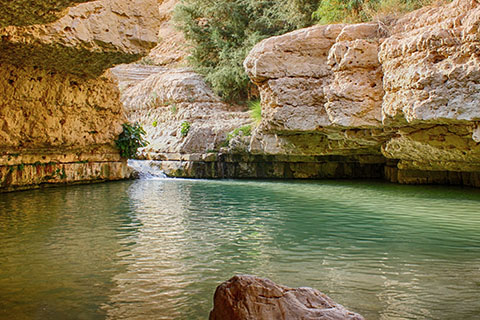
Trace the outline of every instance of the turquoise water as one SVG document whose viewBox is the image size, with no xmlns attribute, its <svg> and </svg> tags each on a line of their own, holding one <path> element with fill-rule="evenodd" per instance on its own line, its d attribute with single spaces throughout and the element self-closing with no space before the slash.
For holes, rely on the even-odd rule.
<svg viewBox="0 0 480 320">
<path fill-rule="evenodd" d="M 237 273 L 256 274 L 289 286 L 311 286 L 323 291 L 339 302 L 369 319 L 478 319 L 480 312 L 480 190 L 425 186 L 400 186 L 380 182 L 340 181 L 307 182 L 170 180 L 154 179 L 23 192 L 0 195 L 0 319 L 207 319 L 215 287 Z"/>
</svg>

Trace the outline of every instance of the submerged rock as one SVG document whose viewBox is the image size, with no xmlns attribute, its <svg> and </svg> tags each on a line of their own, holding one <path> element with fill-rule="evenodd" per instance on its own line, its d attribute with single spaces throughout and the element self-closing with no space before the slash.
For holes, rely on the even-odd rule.
<svg viewBox="0 0 480 320">
<path fill-rule="evenodd" d="M 267 320 L 271 319 L 280 320 L 313 320 L 317 319 L 330 320 L 365 320 L 362 316 L 348 310 L 324 294 L 315 289 L 305 287 L 293 289 L 288 287 L 276 284 L 270 280 L 248 275 L 237 275 L 217 287 L 214 298 L 214 307 L 210 314 L 209 320 Z"/>
</svg>

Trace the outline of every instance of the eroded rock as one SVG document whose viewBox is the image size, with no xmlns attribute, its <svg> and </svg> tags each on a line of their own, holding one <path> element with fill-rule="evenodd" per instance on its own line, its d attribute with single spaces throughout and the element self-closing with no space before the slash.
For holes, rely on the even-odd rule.
<svg viewBox="0 0 480 320">
<path fill-rule="evenodd" d="M 1 28 L 2 37 L 0 41 L 0 63 L 6 63 L 21 67 L 38 67 L 56 72 L 74 74 L 81 76 L 98 77 L 107 69 L 117 64 L 132 62 L 147 54 L 158 42 L 157 31 L 160 23 L 157 0 L 132 0 L 124 1 L 102 0 L 81 4 L 72 8 L 60 19 L 47 25 L 36 25 L 20 27 L 12 26 Z"/>
<path fill-rule="evenodd" d="M 0 15 L 1 32 L 0 51 L 0 192 L 37 187 L 43 185 L 103 181 L 129 178 L 131 173 L 115 145 L 115 141 L 122 129 L 121 124 L 127 121 L 122 109 L 119 90 L 106 69 L 120 62 L 133 61 L 147 54 L 157 41 L 156 35 L 159 23 L 158 4 L 156 0 L 113 1 L 40 1 L 29 1 L 23 9 L 19 7 L 26 1 L 9 1 Z M 75 7 L 67 8 L 81 2 L 86 2 Z"/>
<path fill-rule="evenodd" d="M 52 22 L 58 19 L 67 12 L 67 8 L 76 4 L 84 2 L 95 1 L 93 0 L 37 0 L 33 1 L 29 0 L 0 0 L 0 27 L 13 25 L 17 26 L 21 26 L 37 24 L 43 24 Z"/>
<path fill-rule="evenodd" d="M 413 171 L 426 171 L 439 176 L 439 172 L 465 172 L 469 175 L 480 172 L 479 144 L 480 98 L 480 61 L 478 57 L 480 14 L 480 3 L 470 0 L 457 0 L 449 4 L 426 7 L 406 15 L 389 26 L 372 23 L 346 25 L 316 26 L 265 40 L 256 45 L 243 64 L 252 81 L 259 86 L 262 97 L 262 123 L 252 139 L 251 151 L 255 153 L 317 155 L 340 154 L 381 154 L 395 161 L 396 169 L 404 173 L 410 170 L 409 179 L 398 178 L 400 182 L 412 182 Z M 444 174 L 444 178 L 432 180 L 448 181 L 449 174 Z M 391 177 L 393 171 L 389 169 L 387 176 Z"/>
<path fill-rule="evenodd" d="M 244 112 L 242 107 L 229 105 L 221 101 L 207 85 L 202 77 L 191 70 L 183 68 L 170 68 L 150 66 L 129 65 L 116 67 L 113 72 L 119 80 L 127 86 L 122 92 L 122 99 L 128 118 L 131 122 L 138 122 L 142 124 L 147 133 L 146 139 L 151 143 L 143 151 L 145 158 L 164 159 L 164 154 L 181 154 L 204 153 L 214 150 L 218 151 L 227 138 L 227 134 L 238 128 L 250 124 L 252 121 L 248 112 Z M 130 87 L 123 79 L 131 79 L 137 76 L 137 83 L 130 82 Z M 152 73 L 143 79 L 138 75 L 140 69 L 145 77 L 148 68 Z"/>
<path fill-rule="evenodd" d="M 209 88 L 202 76 L 180 65 L 188 54 L 187 49 L 183 44 L 185 40 L 182 33 L 174 28 L 171 20 L 173 10 L 178 0 L 168 0 L 161 3 L 161 25 L 159 31 L 160 42 L 140 64 L 121 65 L 112 70 L 116 77 L 122 92 L 122 101 L 129 121 L 141 123 L 147 132 L 147 138 L 150 142 L 149 146 L 143 149 L 142 156 L 150 159 L 165 160 L 165 170 L 176 176 L 194 176 L 191 161 L 208 162 L 212 154 L 218 152 L 228 144 L 228 135 L 241 128 L 252 124 L 251 116 L 245 107 L 225 103 Z M 246 152 L 246 143 L 232 136 L 232 148 Z"/>
<path fill-rule="evenodd" d="M 306 287 L 294 289 L 276 284 L 270 280 L 246 275 L 241 275 L 234 277 L 217 287 L 214 298 L 214 307 L 210 314 L 209 320 L 255 320 L 259 319 L 266 320 L 272 319 L 279 320 L 314 319 L 337 320 L 363 320 L 364 318 L 359 314 L 349 311 L 318 290 Z"/>
</svg>

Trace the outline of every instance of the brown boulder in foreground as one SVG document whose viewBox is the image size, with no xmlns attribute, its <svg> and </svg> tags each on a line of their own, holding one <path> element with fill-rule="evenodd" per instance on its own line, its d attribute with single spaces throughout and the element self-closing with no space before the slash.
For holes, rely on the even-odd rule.
<svg viewBox="0 0 480 320">
<path fill-rule="evenodd" d="M 214 307 L 210 314 L 209 320 L 294 320 L 298 319 L 307 320 L 321 319 L 328 320 L 338 320 L 342 319 L 357 320 L 365 320 L 361 315 L 349 311 L 318 290 L 306 287 L 293 289 L 276 284 L 270 280 L 248 275 L 237 275 L 217 287 L 214 297 Z"/>
</svg>

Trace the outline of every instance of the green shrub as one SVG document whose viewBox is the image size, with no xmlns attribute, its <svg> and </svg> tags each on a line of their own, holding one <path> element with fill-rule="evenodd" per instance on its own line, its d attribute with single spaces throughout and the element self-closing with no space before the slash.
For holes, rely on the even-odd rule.
<svg viewBox="0 0 480 320">
<path fill-rule="evenodd" d="M 188 61 L 196 71 L 203 75 L 214 91 L 227 101 L 236 102 L 242 102 L 248 99 L 252 91 L 252 86 L 243 68 L 243 61 L 254 45 L 263 39 L 313 24 L 312 13 L 318 6 L 320 0 L 279 0 L 275 1 L 259 0 L 181 0 L 174 10 L 174 18 L 176 25 L 184 34 L 191 48 L 191 54 Z"/>
<path fill-rule="evenodd" d="M 143 137 L 146 133 L 140 124 L 136 123 L 132 125 L 127 123 L 122 124 L 123 131 L 115 142 L 117 147 L 120 151 L 121 156 L 127 158 L 135 158 L 137 154 L 137 150 L 148 145 L 148 143 Z"/>
<path fill-rule="evenodd" d="M 261 122 L 262 117 L 261 108 L 261 102 L 260 100 L 250 101 L 249 104 L 250 114 L 257 124 Z"/>
<path fill-rule="evenodd" d="M 313 18 L 317 20 L 318 23 L 325 24 L 343 22 L 350 23 L 371 21 L 376 17 L 388 15 L 393 15 L 405 13 L 419 8 L 427 4 L 431 3 L 431 0 L 322 0 L 319 5 L 317 10 L 312 14 Z"/>
<path fill-rule="evenodd" d="M 181 135 L 182 137 L 186 137 L 188 134 L 190 130 L 191 126 L 191 125 L 188 121 L 184 121 L 183 123 L 182 121 L 181 128 Z"/>
<path fill-rule="evenodd" d="M 232 138 L 239 136 L 251 136 L 252 130 L 252 126 L 250 125 L 246 125 L 239 128 L 234 129 L 233 131 L 227 134 L 226 140 L 222 143 L 222 147 L 228 147 Z"/>
</svg>

